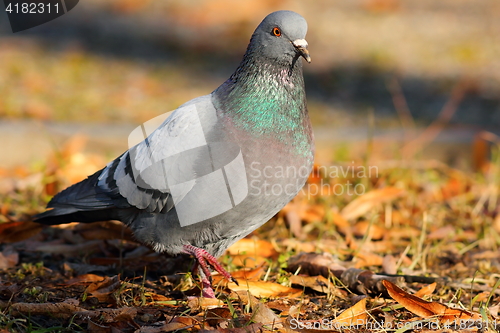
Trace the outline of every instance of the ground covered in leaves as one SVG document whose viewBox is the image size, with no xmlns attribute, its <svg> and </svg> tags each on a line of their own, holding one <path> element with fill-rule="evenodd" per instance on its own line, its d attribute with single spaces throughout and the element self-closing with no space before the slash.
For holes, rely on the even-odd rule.
<svg viewBox="0 0 500 333">
<path fill-rule="evenodd" d="M 386 161 L 355 160 L 330 166 L 316 166 L 302 192 L 267 224 L 230 248 L 221 260 L 240 284 L 229 282 L 214 274 L 213 278 L 218 300 L 200 298 L 199 278 L 188 274 L 194 261 L 188 257 L 170 257 L 156 253 L 135 241 L 130 232 L 121 223 L 110 221 L 91 224 L 71 224 L 45 228 L 30 221 L 30 215 L 40 212 L 53 194 L 105 164 L 103 158 L 81 153 L 81 138 L 75 137 L 60 151 L 36 168 L 0 169 L 0 242 L 0 327 L 6 332 L 47 332 L 62 331 L 123 332 L 220 331 L 231 332 L 282 331 L 338 331 L 344 329 L 368 331 L 453 329 L 475 331 L 496 330 L 496 320 L 499 316 L 500 226 L 498 141 L 491 144 L 491 159 L 482 163 L 477 173 L 460 171 L 436 162 L 412 160 Z"/>
</svg>

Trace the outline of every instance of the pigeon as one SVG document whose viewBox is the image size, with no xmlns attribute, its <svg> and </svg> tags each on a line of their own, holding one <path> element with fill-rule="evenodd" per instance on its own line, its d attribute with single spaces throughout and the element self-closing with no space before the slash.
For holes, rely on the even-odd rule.
<svg viewBox="0 0 500 333">
<path fill-rule="evenodd" d="M 33 217 L 35 222 L 52 225 L 74 222 L 87 223 L 106 220 L 119 220 L 129 227 L 137 240 L 159 252 L 172 255 L 188 254 L 196 258 L 194 270 L 201 278 L 203 297 L 216 298 L 211 283 L 210 267 L 228 279 L 233 279 L 216 259 L 230 246 L 268 221 L 296 196 L 303 187 L 312 169 L 314 156 L 314 139 L 307 108 L 301 60 L 311 62 L 306 39 L 307 21 L 295 12 L 283 10 L 270 13 L 256 28 L 241 62 L 232 75 L 210 94 L 190 100 L 165 117 L 158 126 L 146 123 L 137 128 L 134 144 L 129 144 L 130 149 L 95 173 L 55 195 L 48 204 L 46 211 Z"/>
</svg>

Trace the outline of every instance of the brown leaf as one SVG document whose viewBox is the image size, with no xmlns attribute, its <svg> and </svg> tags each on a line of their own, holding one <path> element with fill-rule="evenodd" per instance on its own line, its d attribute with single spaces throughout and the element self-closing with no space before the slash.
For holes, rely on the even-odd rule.
<svg viewBox="0 0 500 333">
<path fill-rule="evenodd" d="M 346 220 L 354 220 L 358 218 L 375 207 L 383 203 L 391 201 L 404 193 L 405 192 L 401 189 L 393 187 L 387 187 L 385 188 L 373 190 L 364 194 L 352 201 L 346 206 L 342 209 L 341 214 Z"/>
<path fill-rule="evenodd" d="M 101 282 L 105 280 L 106 279 L 105 277 L 94 274 L 83 274 L 66 281 L 65 285 L 71 285 L 88 284 L 94 282 Z"/>
<path fill-rule="evenodd" d="M 332 274 L 340 276 L 341 274 L 346 268 L 341 265 L 331 254 L 325 253 L 320 254 L 314 253 L 301 253 L 294 256 L 289 259 L 288 262 L 287 270 L 291 272 L 296 272 L 300 267 L 300 274 L 305 274 L 313 276 L 320 275 L 328 277 Z"/>
<path fill-rule="evenodd" d="M 117 221 L 103 221 L 89 224 L 81 223 L 75 226 L 75 232 L 76 232 L 86 239 L 93 240 L 100 239 L 104 239 L 108 240 L 113 239 L 123 239 L 134 242 L 137 242 L 133 235 L 132 231 L 126 226 L 122 223 Z"/>
<path fill-rule="evenodd" d="M 252 302 L 252 321 L 257 322 L 255 323 L 260 323 L 269 327 L 273 327 L 275 329 L 282 328 L 281 320 L 272 310 L 268 308 L 266 304 L 259 302 Z"/>
<path fill-rule="evenodd" d="M 186 329 L 195 325 L 196 323 L 192 318 L 186 317 L 175 317 L 171 322 L 164 325 L 163 328 L 162 332 L 169 332 L 184 329 Z"/>
<path fill-rule="evenodd" d="M 11 284 L 7 282 L 3 284 L 0 284 L 0 298 L 3 299 L 11 299 L 14 295 L 18 293 L 23 289 L 25 288 L 20 285 L 16 284 Z"/>
<path fill-rule="evenodd" d="M 0 252 L 0 269 L 5 269 L 9 268 L 14 267 L 18 264 L 19 260 L 19 253 L 11 246 L 6 246 L 2 252 Z"/>
<path fill-rule="evenodd" d="M 231 312 L 228 308 L 224 307 L 219 307 L 211 309 L 210 309 L 206 311 L 206 316 L 207 322 L 210 326 L 215 327 L 221 323 L 226 322 L 227 320 L 232 318 Z"/>
<path fill-rule="evenodd" d="M 455 323 L 459 320 L 477 320 L 481 319 L 480 314 L 471 312 L 464 310 L 451 308 L 441 303 L 426 301 L 413 295 L 407 293 L 397 286 L 388 281 L 383 281 L 383 284 L 387 289 L 390 296 L 409 311 L 423 318 L 437 317 L 440 323 L 446 324 Z"/>
<path fill-rule="evenodd" d="M 41 231 L 43 227 L 41 224 L 33 222 L 9 222 L 5 223 L 0 223 L 0 243 L 12 243 L 21 241 L 29 238 L 37 234 Z"/>
<path fill-rule="evenodd" d="M 447 238 L 449 239 L 454 237 L 455 233 L 455 228 L 451 225 L 447 225 L 434 230 L 427 235 L 426 239 L 431 240 L 441 240 Z"/>
<path fill-rule="evenodd" d="M 394 275 L 397 274 L 397 260 L 394 256 L 390 255 L 385 255 L 383 259 L 382 265 L 383 271 L 386 274 L 390 274 Z"/>
<path fill-rule="evenodd" d="M 114 301 L 111 294 L 120 287 L 121 282 L 118 276 L 111 277 L 113 278 L 108 277 L 104 277 L 102 281 L 92 283 L 86 288 L 85 292 L 91 296 L 97 298 L 101 302 L 106 302 L 113 303 Z"/>
<path fill-rule="evenodd" d="M 330 289 L 336 289 L 328 279 L 320 275 L 316 276 L 293 275 L 289 278 L 292 285 L 299 285 L 305 287 L 310 288 L 316 291 L 324 293 L 328 293 Z"/>
<path fill-rule="evenodd" d="M 134 318 L 137 314 L 137 309 L 132 307 L 128 307 L 124 306 L 119 308 L 103 308 L 96 310 L 87 310 L 83 309 L 75 313 L 75 314 L 84 318 L 86 317 L 88 318 L 97 319 L 101 322 L 109 323 L 120 322 L 132 322 Z"/>
</svg>

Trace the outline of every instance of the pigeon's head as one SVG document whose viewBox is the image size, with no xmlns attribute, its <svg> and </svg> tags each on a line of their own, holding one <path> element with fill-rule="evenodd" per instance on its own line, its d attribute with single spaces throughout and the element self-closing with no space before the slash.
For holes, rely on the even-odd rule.
<svg viewBox="0 0 500 333">
<path fill-rule="evenodd" d="M 274 12 L 268 15 L 260 24 L 256 29 L 252 37 L 250 48 L 260 56 L 264 57 L 272 61 L 276 61 L 280 63 L 291 63 L 301 56 L 309 63 L 312 62 L 307 48 L 308 44 L 305 39 L 307 28 L 307 22 L 302 16 L 292 11 L 283 10 Z"/>
</svg>

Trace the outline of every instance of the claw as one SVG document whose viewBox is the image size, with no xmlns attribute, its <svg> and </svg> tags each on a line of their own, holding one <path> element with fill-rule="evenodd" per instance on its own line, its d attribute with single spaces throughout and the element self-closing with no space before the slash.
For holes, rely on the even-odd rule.
<svg viewBox="0 0 500 333">
<path fill-rule="evenodd" d="M 207 263 L 211 265 L 215 270 L 227 279 L 239 285 L 237 281 L 221 266 L 217 259 L 205 250 L 191 245 L 185 245 L 183 246 L 185 254 L 190 254 L 196 258 L 202 279 L 203 287 L 203 293 L 204 297 L 215 298 L 213 290 L 211 287 L 211 275 Z"/>
</svg>

